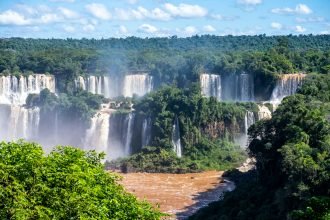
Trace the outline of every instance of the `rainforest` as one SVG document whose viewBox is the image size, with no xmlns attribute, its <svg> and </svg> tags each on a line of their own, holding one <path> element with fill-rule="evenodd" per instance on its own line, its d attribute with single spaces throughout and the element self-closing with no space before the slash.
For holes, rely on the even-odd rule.
<svg viewBox="0 0 330 220">
<path fill-rule="evenodd" d="M 1 169 L 0 210 L 0 219 L 160 219 L 167 215 L 145 201 L 138 200 L 120 185 L 121 177 L 116 173 L 144 173 L 181 174 L 206 172 L 211 170 L 226 171 L 223 175 L 225 179 L 235 184 L 236 189 L 230 189 L 214 202 L 188 215 L 190 219 L 330 219 L 330 35 L 242 36 L 230 36 L 197 35 L 190 37 L 139 38 L 135 37 L 99 39 L 56 39 L 0 38 L 0 141 L 0 165 Z M 238 169 L 247 159 L 252 165 L 246 172 Z"/>
</svg>

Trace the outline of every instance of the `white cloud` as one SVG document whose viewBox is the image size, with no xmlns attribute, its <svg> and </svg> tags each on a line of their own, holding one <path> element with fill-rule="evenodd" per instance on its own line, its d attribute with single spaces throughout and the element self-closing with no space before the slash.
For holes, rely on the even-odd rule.
<svg viewBox="0 0 330 220">
<path fill-rule="evenodd" d="M 327 34 L 330 34 L 330 31 L 324 30 L 326 31 L 320 31 L 320 34 L 325 34 L 323 35 Z"/>
<path fill-rule="evenodd" d="M 220 14 L 211 14 L 210 13 L 209 18 L 217 20 L 230 21 L 231 21 L 235 20 L 239 18 L 239 16 L 224 16 Z"/>
<path fill-rule="evenodd" d="M 198 33 L 198 29 L 196 27 L 192 26 L 186 26 L 186 27 L 182 29 L 178 28 L 176 29 L 176 33 L 177 32 L 181 35 L 186 36 L 190 36 L 194 35 Z"/>
<path fill-rule="evenodd" d="M 86 24 L 88 25 L 83 26 L 83 30 L 86 32 L 91 32 L 95 30 L 95 26 L 91 24 Z"/>
<path fill-rule="evenodd" d="M 145 33 L 154 34 L 158 32 L 158 28 L 156 28 L 156 27 L 149 24 L 141 24 L 143 25 L 139 26 L 138 31 L 141 32 Z"/>
<path fill-rule="evenodd" d="M 36 22 L 39 23 L 39 22 L 42 23 L 46 24 L 60 21 L 61 20 L 61 16 L 60 18 L 57 14 L 52 13 L 48 13 L 43 15 L 39 18 L 41 19 L 37 19 L 40 20 Z"/>
<path fill-rule="evenodd" d="M 49 13 L 53 11 L 51 8 L 46 5 L 40 5 L 36 7 L 38 8 L 37 9 L 39 14 L 42 13 Z"/>
<path fill-rule="evenodd" d="M 273 29 L 281 30 L 283 27 L 283 25 L 277 22 L 273 22 L 272 21 L 271 26 Z"/>
<path fill-rule="evenodd" d="M 110 12 L 108 10 L 103 4 L 93 3 L 85 6 L 85 7 L 89 13 L 90 13 L 97 18 L 104 20 L 108 20 L 112 17 Z"/>
<path fill-rule="evenodd" d="M 207 15 L 208 13 L 207 9 L 204 8 L 198 5 L 183 4 L 183 3 L 176 6 L 170 3 L 165 3 L 163 6 L 166 11 L 173 16 L 176 17 L 190 18 L 195 17 L 203 17 Z"/>
<path fill-rule="evenodd" d="M 307 5 L 303 4 L 299 4 L 294 8 L 287 8 L 289 7 L 283 8 L 275 8 L 271 10 L 272 13 L 279 14 L 306 14 L 304 15 L 311 14 L 312 12 L 312 11 Z"/>
<path fill-rule="evenodd" d="M 237 0 L 237 3 L 240 4 L 250 6 L 255 6 L 262 3 L 262 0 Z"/>
<path fill-rule="evenodd" d="M 15 11 L 11 10 L 7 10 L 2 13 L 0 13 L 0 24 L 7 25 L 27 25 L 31 23 L 32 22 L 28 19 L 24 17 L 25 16 Z"/>
<path fill-rule="evenodd" d="M 307 5 L 303 4 L 298 4 L 295 9 L 296 12 L 300 14 L 308 14 L 312 13 L 312 11 Z"/>
<path fill-rule="evenodd" d="M 323 17 L 312 17 L 302 18 L 298 17 L 297 19 L 296 17 L 296 21 L 300 23 L 315 23 L 324 22 L 325 20 L 325 18 Z"/>
<path fill-rule="evenodd" d="M 75 32 L 75 28 L 72 26 L 68 25 L 64 25 L 63 28 L 66 32 L 70 33 L 74 33 Z"/>
<path fill-rule="evenodd" d="M 298 25 L 296 26 L 295 27 L 295 31 L 299 33 L 302 33 L 306 31 L 306 28 L 303 27 L 299 25 Z"/>
<path fill-rule="evenodd" d="M 171 15 L 167 13 L 161 9 L 157 8 L 153 9 L 151 12 L 151 16 L 149 16 L 153 19 L 162 20 L 169 20 L 171 19 Z"/>
<path fill-rule="evenodd" d="M 29 5 L 21 4 L 17 4 L 16 7 L 19 11 L 25 14 L 30 15 L 36 15 L 38 12 L 36 8 L 28 6 Z"/>
<path fill-rule="evenodd" d="M 122 34 L 127 34 L 128 32 L 127 28 L 125 26 L 121 25 L 119 28 L 119 33 Z"/>
<path fill-rule="evenodd" d="M 209 25 L 205 25 L 203 28 L 204 31 L 209 32 L 215 32 L 216 30 L 213 26 Z"/>
<path fill-rule="evenodd" d="M 114 18 L 121 20 L 141 20 L 146 19 L 161 20 L 166 21 L 171 19 L 171 15 L 167 13 L 161 9 L 160 8 L 156 8 L 152 10 L 145 9 L 144 7 L 139 7 L 136 9 L 132 9 L 126 10 L 128 9 L 115 8 L 114 14 L 115 14 Z"/>
<path fill-rule="evenodd" d="M 79 17 L 78 13 L 75 12 L 69 9 L 63 7 L 59 7 L 58 9 L 62 15 L 66 18 L 71 19 L 77 18 Z"/>
</svg>

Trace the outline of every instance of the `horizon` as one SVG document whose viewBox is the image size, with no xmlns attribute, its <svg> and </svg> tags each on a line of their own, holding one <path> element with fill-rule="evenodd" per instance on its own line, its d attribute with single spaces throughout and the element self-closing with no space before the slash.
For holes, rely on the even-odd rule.
<svg viewBox="0 0 330 220">
<path fill-rule="evenodd" d="M 170 39 L 174 38 L 179 39 L 184 39 L 198 37 L 203 37 L 207 36 L 214 37 L 256 37 L 260 36 L 267 37 L 286 37 L 293 36 L 297 37 L 312 36 L 329 36 L 330 34 L 295 34 L 275 35 L 270 35 L 259 33 L 261 34 L 249 35 L 230 35 L 232 34 L 224 35 L 211 35 L 207 34 L 199 35 L 198 34 L 190 36 L 179 36 L 175 35 L 169 36 L 156 37 L 158 36 L 152 37 L 147 37 L 149 36 L 144 37 L 136 36 L 114 37 L 105 37 L 107 38 L 102 37 L 100 38 L 90 37 L 72 38 L 74 37 L 58 38 L 53 37 L 49 38 L 43 38 L 23 37 L 15 37 L 17 36 L 9 37 L 0 37 L 0 39 L 11 39 L 15 38 L 19 39 L 46 40 L 86 40 L 84 39 L 91 40 L 108 40 L 112 39 L 123 40 L 132 38 L 145 40 L 152 39 Z"/>
<path fill-rule="evenodd" d="M 116 0 L 112 1 L 98 0 L 86 0 L 82 1 L 74 0 L 34 0 L 27 2 L 18 0 L 0 2 L 0 38 L 12 38 L 10 37 L 41 39 L 99 39 L 136 37 L 141 38 L 170 38 L 174 36 L 181 38 L 206 35 L 219 36 L 254 36 L 258 35 L 275 36 L 298 35 L 319 35 L 330 34 L 330 16 L 327 12 L 330 7 L 330 2 L 319 0 L 312 1 L 304 0 L 293 0 L 289 2 L 282 0 L 274 2 L 262 0 L 234 0 L 217 2 L 213 0 L 200 1 L 194 0 L 183 0 L 179 1 L 171 0 Z"/>
</svg>

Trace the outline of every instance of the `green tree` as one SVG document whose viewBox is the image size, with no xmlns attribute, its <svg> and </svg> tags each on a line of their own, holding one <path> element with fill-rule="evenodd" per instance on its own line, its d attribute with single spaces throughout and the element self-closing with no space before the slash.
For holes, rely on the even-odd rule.
<svg viewBox="0 0 330 220">
<path fill-rule="evenodd" d="M 56 147 L 50 154 L 45 155 L 40 145 L 21 141 L 8 143 L 0 142 L 0 219 L 17 219 L 21 220 L 42 219 L 124 219 L 158 219 L 163 215 L 146 202 L 140 202 L 132 195 L 124 191 L 123 187 L 116 182 L 121 178 L 118 175 L 104 171 L 103 166 L 100 162 L 103 156 L 92 151 L 86 152 L 76 148 L 70 147 Z"/>
</svg>

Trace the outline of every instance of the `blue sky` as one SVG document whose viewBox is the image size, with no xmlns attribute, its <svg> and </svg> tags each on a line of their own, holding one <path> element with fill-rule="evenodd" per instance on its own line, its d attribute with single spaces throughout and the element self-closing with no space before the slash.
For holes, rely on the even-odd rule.
<svg viewBox="0 0 330 220">
<path fill-rule="evenodd" d="M 270 35 L 303 34 L 330 34 L 330 0 L 205 0 L 201 1 L 191 0 L 42 0 L 0 0 L 0 37 L 64 38 L 99 38 L 136 36 L 141 37 L 159 37 L 176 35 L 182 37 L 205 34 L 220 35 L 248 35 L 265 34 Z"/>
</svg>

